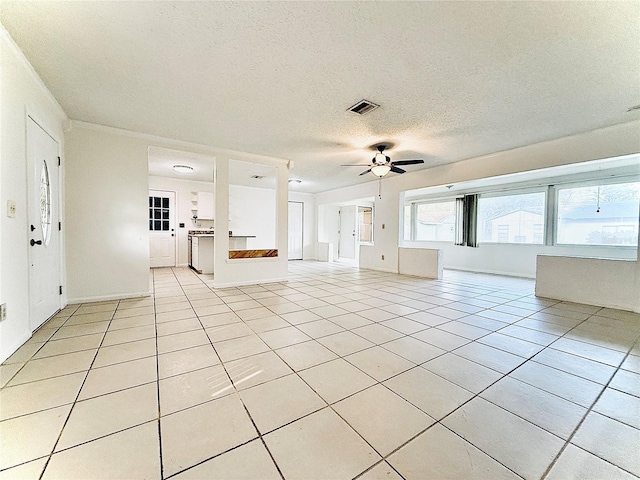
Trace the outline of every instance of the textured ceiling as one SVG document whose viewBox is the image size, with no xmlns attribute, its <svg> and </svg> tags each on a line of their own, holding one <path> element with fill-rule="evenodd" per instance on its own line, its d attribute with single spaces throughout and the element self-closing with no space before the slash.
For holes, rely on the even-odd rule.
<svg viewBox="0 0 640 480">
<path fill-rule="evenodd" d="M 640 2 L 114 2 L 16 2 L 0 1 L 0 20 L 70 117 L 74 119 L 213 146 L 295 160 L 290 176 L 304 181 L 295 190 L 318 192 L 374 179 L 340 163 L 366 163 L 373 154 L 365 147 L 380 141 L 394 141 L 391 159 L 424 158 L 426 164 L 407 167 L 415 170 L 638 119 L 640 112 L 626 113 L 627 108 L 640 103 Z M 364 97 L 382 107 L 362 117 L 345 110 Z"/>
</svg>

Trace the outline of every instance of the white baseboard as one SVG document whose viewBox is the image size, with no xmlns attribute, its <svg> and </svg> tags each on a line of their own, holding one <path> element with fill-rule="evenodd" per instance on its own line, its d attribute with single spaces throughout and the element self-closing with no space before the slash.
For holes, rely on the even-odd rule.
<svg viewBox="0 0 640 480">
<path fill-rule="evenodd" d="M 151 292 L 148 291 L 144 292 L 139 292 L 127 294 L 119 294 L 98 296 L 84 297 L 68 298 L 67 301 L 68 304 L 73 304 L 84 303 L 97 302 L 115 300 L 131 299 L 134 298 L 147 297 L 151 295 Z"/>
<path fill-rule="evenodd" d="M 485 274 L 498 275 L 518 278 L 522 278 L 535 279 L 535 275 L 518 274 L 511 272 L 507 272 L 501 271 L 480 269 L 466 268 L 454 268 L 445 266 L 445 270 L 459 271 L 464 272 L 476 273 Z"/>
<path fill-rule="evenodd" d="M 381 272 L 398 274 L 398 271 L 393 269 L 385 269 L 381 268 L 365 267 L 359 266 L 358 268 L 362 269 L 363 270 L 368 270 L 377 271 Z"/>
</svg>

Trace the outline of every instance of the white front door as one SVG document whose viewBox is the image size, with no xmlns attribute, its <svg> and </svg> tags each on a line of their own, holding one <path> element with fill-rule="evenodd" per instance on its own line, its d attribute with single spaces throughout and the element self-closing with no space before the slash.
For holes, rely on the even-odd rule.
<svg viewBox="0 0 640 480">
<path fill-rule="evenodd" d="M 59 171 L 59 144 L 29 117 L 27 123 L 28 189 L 29 253 L 29 275 L 30 327 L 33 332 L 61 308 L 60 239 L 59 223 L 60 218 Z"/>
<path fill-rule="evenodd" d="M 303 202 L 298 202 L 288 201 L 288 260 L 303 260 Z"/>
<path fill-rule="evenodd" d="M 149 190 L 149 227 L 150 249 L 150 267 L 171 267 L 175 266 L 176 251 L 175 234 L 175 192 L 169 191 Z"/>
<path fill-rule="evenodd" d="M 344 206 L 339 209 L 340 219 L 340 229 L 339 252 L 339 257 L 344 258 L 355 259 L 356 231 L 356 206 Z"/>
</svg>

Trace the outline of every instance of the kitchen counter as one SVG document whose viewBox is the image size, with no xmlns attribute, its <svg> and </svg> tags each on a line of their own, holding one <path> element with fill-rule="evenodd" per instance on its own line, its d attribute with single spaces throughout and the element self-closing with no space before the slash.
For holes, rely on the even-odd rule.
<svg viewBox="0 0 640 480">
<path fill-rule="evenodd" d="M 188 251 L 189 266 L 199 273 L 209 274 L 214 273 L 214 248 L 215 232 L 211 230 L 188 230 L 188 243 L 189 253 Z M 229 230 L 229 250 L 247 250 L 247 239 L 257 237 L 248 235 L 233 235 Z"/>
<path fill-rule="evenodd" d="M 210 230 L 189 230 L 187 235 L 198 237 L 215 237 L 215 232 Z M 256 238 L 255 236 L 245 235 L 233 235 L 231 231 L 229 231 L 229 238 Z"/>
</svg>

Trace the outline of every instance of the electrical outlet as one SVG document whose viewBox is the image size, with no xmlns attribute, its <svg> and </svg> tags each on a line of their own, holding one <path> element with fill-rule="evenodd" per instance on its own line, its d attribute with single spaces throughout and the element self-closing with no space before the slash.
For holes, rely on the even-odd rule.
<svg viewBox="0 0 640 480">
<path fill-rule="evenodd" d="M 7 202 L 7 217 L 10 218 L 15 218 L 16 216 L 16 209 L 17 209 L 15 201 L 9 200 Z"/>
<path fill-rule="evenodd" d="M 381 260 L 383 260 L 384 262 L 385 257 L 384 259 L 384 255 L 381 255 Z"/>
<path fill-rule="evenodd" d="M 5 321 L 7 312 L 6 303 L 0 305 L 0 321 Z"/>
</svg>

